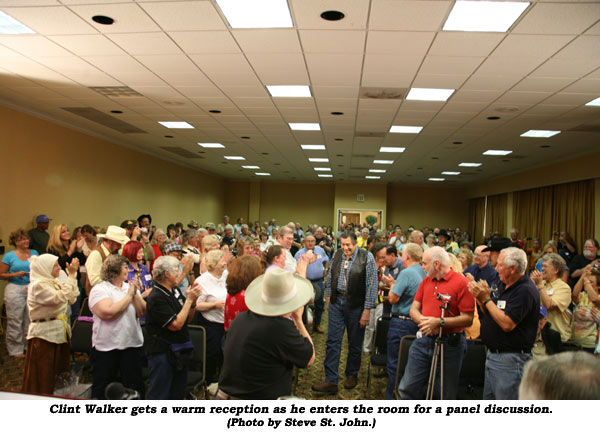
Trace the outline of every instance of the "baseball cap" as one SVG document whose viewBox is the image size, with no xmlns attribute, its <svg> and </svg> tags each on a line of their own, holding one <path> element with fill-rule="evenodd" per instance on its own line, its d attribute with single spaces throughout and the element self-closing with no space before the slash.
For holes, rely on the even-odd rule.
<svg viewBox="0 0 600 434">
<path fill-rule="evenodd" d="M 48 223 L 52 220 L 46 215 L 42 214 L 43 215 L 38 215 L 36 218 L 36 223 Z"/>
</svg>

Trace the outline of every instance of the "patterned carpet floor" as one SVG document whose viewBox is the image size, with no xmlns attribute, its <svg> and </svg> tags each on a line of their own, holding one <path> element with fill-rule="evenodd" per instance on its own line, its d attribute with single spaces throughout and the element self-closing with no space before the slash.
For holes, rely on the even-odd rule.
<svg viewBox="0 0 600 434">
<path fill-rule="evenodd" d="M 327 333 L 327 313 L 325 312 L 321 328 L 326 332 L 323 334 L 311 333 L 316 349 L 316 360 L 310 368 L 300 370 L 295 395 L 300 398 L 310 400 L 338 399 L 343 400 L 384 399 L 387 377 L 381 378 L 375 378 L 371 375 L 371 384 L 370 397 L 367 393 L 367 372 L 368 356 L 363 354 L 361 368 L 358 378 L 358 384 L 354 389 L 346 390 L 343 386 L 344 378 L 343 374 L 345 366 L 347 351 L 346 339 L 344 336 L 340 366 L 340 380 L 337 394 L 324 394 L 310 390 L 313 384 L 321 384 L 324 380 L 323 364 L 325 356 L 325 344 Z M 0 335 L 0 356 L 2 360 L 0 367 L 0 390 L 18 392 L 22 386 L 24 367 L 24 360 L 8 356 L 4 339 L 4 335 Z M 380 371 L 376 367 L 372 373 Z M 91 377 L 83 380 L 91 382 Z"/>
</svg>

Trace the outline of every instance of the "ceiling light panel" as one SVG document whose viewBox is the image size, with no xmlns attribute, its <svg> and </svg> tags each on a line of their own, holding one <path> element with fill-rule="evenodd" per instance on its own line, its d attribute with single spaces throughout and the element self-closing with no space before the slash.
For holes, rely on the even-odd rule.
<svg viewBox="0 0 600 434">
<path fill-rule="evenodd" d="M 389 131 L 391 133 L 415 134 L 416 134 L 420 133 L 423 128 L 422 126 L 392 126 Z"/>
<path fill-rule="evenodd" d="M 198 142 L 198 146 L 199 145 L 204 148 L 225 148 L 225 146 L 220 143 L 202 143 Z"/>
<path fill-rule="evenodd" d="M 478 167 L 482 165 L 482 163 L 481 163 L 463 162 L 459 164 L 459 166 L 464 167 Z"/>
<path fill-rule="evenodd" d="M 234 29 L 247 28 L 292 28 L 293 24 L 290 13 L 287 0 L 216 0 L 216 2 L 232 28 Z"/>
<path fill-rule="evenodd" d="M 292 130 L 305 131 L 320 131 L 320 124 L 318 123 L 289 123 L 289 125 Z"/>
<path fill-rule="evenodd" d="M 329 159 L 327 158 L 309 158 L 309 161 L 312 162 L 329 162 Z"/>
<path fill-rule="evenodd" d="M 314 170 L 317 171 L 322 171 L 327 172 L 331 171 L 331 168 L 323 167 L 315 167 Z"/>
<path fill-rule="evenodd" d="M 444 171 L 440 173 L 443 175 L 450 175 L 452 176 L 459 175 L 462 173 L 460 172 L 448 171 Z"/>
<path fill-rule="evenodd" d="M 301 144 L 301 148 L 304 150 L 326 150 L 325 145 L 319 145 L 305 144 Z"/>
<path fill-rule="evenodd" d="M 266 85 L 267 89 L 272 97 L 285 97 L 289 98 L 308 97 L 312 97 L 311 92 L 309 86 L 299 86 L 293 85 L 289 86 L 277 85 Z"/>
<path fill-rule="evenodd" d="M 172 129 L 194 129 L 194 127 L 188 123 L 186 122 L 166 121 L 159 121 L 158 123 L 167 128 Z"/>
<path fill-rule="evenodd" d="M 245 158 L 241 156 L 224 156 L 225 159 L 230 160 L 245 160 Z"/>
<path fill-rule="evenodd" d="M 530 130 L 520 135 L 522 137 L 543 138 L 547 138 L 551 137 L 560 133 L 562 131 L 542 130 Z"/>
<path fill-rule="evenodd" d="M 35 34 L 36 32 L 18 21 L 0 10 L 0 34 L 8 35 L 29 34 Z"/>
<path fill-rule="evenodd" d="M 386 173 L 386 170 L 380 169 L 369 169 L 369 173 Z"/>
<path fill-rule="evenodd" d="M 445 178 L 428 178 L 429 181 L 436 182 L 441 182 L 445 181 Z"/>
<path fill-rule="evenodd" d="M 260 167 L 258 166 L 253 165 L 250 165 L 246 166 L 242 166 L 242 168 L 247 169 L 260 169 Z"/>
<path fill-rule="evenodd" d="M 318 177 L 325 178 L 331 178 L 334 176 L 330 174 L 318 174 Z"/>
<path fill-rule="evenodd" d="M 380 147 L 379 152 L 386 153 L 400 153 L 404 152 L 406 148 L 402 147 Z"/>
<path fill-rule="evenodd" d="M 513 152 L 514 151 L 508 150 L 488 150 L 484 152 L 483 151 L 483 155 L 500 156 L 504 156 L 509 154 Z"/>
<path fill-rule="evenodd" d="M 256 172 L 255 175 L 260 176 L 269 176 L 272 174 L 265 172 Z"/>
<path fill-rule="evenodd" d="M 523 13 L 530 3 L 526 2 L 482 1 L 456 1 L 443 27 L 444 31 L 488 32 L 506 32 Z"/>
<path fill-rule="evenodd" d="M 365 176 L 365 179 L 379 179 L 382 177 L 378 176 Z"/>
<path fill-rule="evenodd" d="M 374 159 L 373 164 L 385 164 L 390 165 L 394 163 L 394 161 L 392 160 L 375 160 Z"/>
<path fill-rule="evenodd" d="M 585 104 L 587 106 L 600 106 L 600 97 L 599 97 Z"/>
<path fill-rule="evenodd" d="M 455 89 L 447 89 L 425 88 L 411 88 L 407 95 L 406 100 L 424 101 L 439 101 L 443 102 L 447 101 L 450 96 L 454 93 Z"/>
</svg>

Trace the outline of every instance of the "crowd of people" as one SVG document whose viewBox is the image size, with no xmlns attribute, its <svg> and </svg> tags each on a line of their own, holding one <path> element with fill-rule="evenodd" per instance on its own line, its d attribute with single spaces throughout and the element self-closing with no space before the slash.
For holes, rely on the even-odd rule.
<svg viewBox="0 0 600 434">
<path fill-rule="evenodd" d="M 104 399 L 107 385 L 117 380 L 147 399 L 185 399 L 188 373 L 193 348 L 187 324 L 201 325 L 206 331 L 206 380 L 217 385 L 215 399 L 273 399 L 291 394 L 292 367 L 306 368 L 314 363 L 315 351 L 311 334 L 323 334 L 322 317 L 328 311 L 323 382 L 311 386 L 316 393 L 337 394 L 343 335 L 347 334 L 347 356 L 343 385 L 347 390 L 356 387 L 363 354 L 372 352 L 377 321 L 381 318 L 389 321 L 386 399 L 421 399 L 430 374 L 434 345 L 443 344 L 444 382 L 435 381 L 435 396 L 456 399 L 462 361 L 468 344 L 481 340 L 488 349 L 484 399 L 517 399 L 524 366 L 531 360 L 572 349 L 598 356 L 600 315 L 598 242 L 592 238 L 585 241 L 581 254 L 568 232 L 554 233 L 544 245 L 539 238 L 521 240 L 515 228 L 508 238 L 492 232 L 482 245 L 474 246 L 470 234 L 458 228 L 428 228 L 347 224 L 336 235 L 331 226 L 307 225 L 304 229 L 298 221 L 279 226 L 275 220 L 247 225 L 240 217 L 233 226 L 226 215 L 220 224 L 172 223 L 163 230 L 154 226 L 148 213 L 105 229 L 86 224 L 71 231 L 65 224 L 51 224 L 47 215 L 38 215 L 33 230 L 14 230 L 8 239 L 13 248 L 0 261 L 0 279 L 8 280 L 4 296 L 7 318 L 6 343 L 10 357 L 26 358 L 23 392 L 53 394 L 57 375 L 69 370 L 71 325 L 75 320 L 92 320 L 93 398 Z M 405 336 L 416 336 L 402 378 L 396 378 L 400 340 Z M 141 371 L 145 359 L 150 380 L 147 388 Z M 90 318 L 80 318 L 88 308 Z"/>
</svg>

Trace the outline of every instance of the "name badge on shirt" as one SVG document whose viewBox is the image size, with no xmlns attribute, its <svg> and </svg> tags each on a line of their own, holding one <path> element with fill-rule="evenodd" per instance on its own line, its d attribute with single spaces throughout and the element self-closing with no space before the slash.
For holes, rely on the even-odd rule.
<svg viewBox="0 0 600 434">
<path fill-rule="evenodd" d="M 552 289 L 550 289 L 546 291 L 548 296 L 549 294 L 550 296 L 554 294 L 554 290 Z"/>
<path fill-rule="evenodd" d="M 148 274 L 144 276 L 144 277 L 146 281 L 150 281 L 151 279 L 151 275 Z"/>
<path fill-rule="evenodd" d="M 502 310 L 504 310 L 506 306 L 506 300 L 498 300 L 497 303 L 497 307 Z"/>
</svg>

